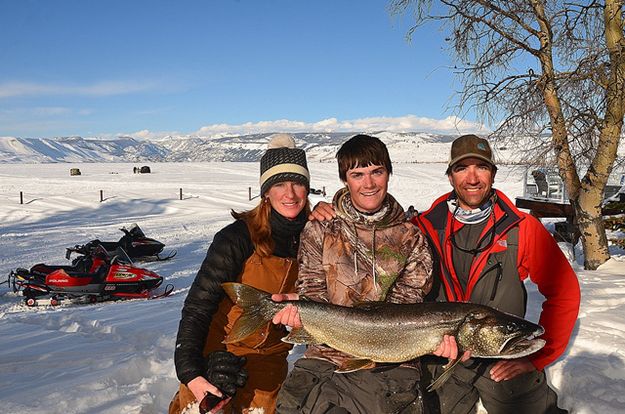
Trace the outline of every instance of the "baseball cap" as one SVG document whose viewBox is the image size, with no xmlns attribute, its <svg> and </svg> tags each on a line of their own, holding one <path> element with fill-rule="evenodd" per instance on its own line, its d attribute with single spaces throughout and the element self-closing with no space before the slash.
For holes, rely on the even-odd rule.
<svg viewBox="0 0 625 414">
<path fill-rule="evenodd" d="M 455 164 L 460 161 L 467 158 L 477 158 L 487 162 L 494 167 L 495 165 L 493 158 L 492 150 L 488 141 L 475 135 L 463 135 L 453 141 L 450 154 L 450 160 L 448 165 L 450 168 Z"/>
</svg>

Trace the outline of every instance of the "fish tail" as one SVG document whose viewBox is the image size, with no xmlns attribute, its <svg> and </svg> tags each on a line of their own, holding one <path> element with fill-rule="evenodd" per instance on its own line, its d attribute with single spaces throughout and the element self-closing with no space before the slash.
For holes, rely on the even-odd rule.
<svg viewBox="0 0 625 414">
<path fill-rule="evenodd" d="M 270 322 L 276 312 L 286 305 L 272 301 L 269 293 L 257 289 L 248 285 L 238 283 L 228 282 L 222 284 L 223 289 L 233 302 L 238 306 L 242 308 L 243 312 L 234 324 L 231 331 L 223 343 L 232 343 L 239 342 L 252 334 L 266 324 Z"/>
</svg>

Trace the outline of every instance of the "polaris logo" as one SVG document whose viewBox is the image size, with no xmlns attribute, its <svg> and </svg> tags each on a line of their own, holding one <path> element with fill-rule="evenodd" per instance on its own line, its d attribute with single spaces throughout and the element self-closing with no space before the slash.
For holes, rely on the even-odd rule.
<svg viewBox="0 0 625 414">
<path fill-rule="evenodd" d="M 122 280 L 135 278 L 136 276 L 135 274 L 128 272 L 115 272 L 113 276 L 114 279 L 120 279 Z"/>
<path fill-rule="evenodd" d="M 116 286 L 114 285 L 105 285 L 104 290 L 107 291 L 111 291 L 116 290 Z"/>
</svg>

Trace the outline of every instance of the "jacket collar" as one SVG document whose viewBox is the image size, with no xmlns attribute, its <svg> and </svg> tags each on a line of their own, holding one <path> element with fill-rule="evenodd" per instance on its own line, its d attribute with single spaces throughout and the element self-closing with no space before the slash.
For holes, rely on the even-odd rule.
<svg viewBox="0 0 625 414">
<path fill-rule="evenodd" d="M 436 199 L 430 208 L 426 211 L 420 214 L 416 220 L 422 225 L 429 234 L 444 232 L 448 224 L 450 213 L 447 204 L 447 200 L 451 194 L 451 191 Z M 496 202 L 494 208 L 496 226 L 495 233 L 498 237 L 503 234 L 511 227 L 520 221 L 524 219 L 523 213 L 518 210 L 507 196 L 501 191 L 494 189 L 496 196 Z M 438 236 L 434 242 L 438 244 L 441 242 Z"/>
<path fill-rule="evenodd" d="M 344 220 L 355 224 L 362 227 L 369 227 L 374 226 L 377 228 L 391 227 L 406 221 L 404 210 L 401 206 L 388 192 L 383 203 L 382 210 L 369 216 L 363 214 L 359 212 L 354 208 L 347 188 L 341 188 L 335 195 L 333 199 L 333 204 L 338 216 Z"/>
</svg>

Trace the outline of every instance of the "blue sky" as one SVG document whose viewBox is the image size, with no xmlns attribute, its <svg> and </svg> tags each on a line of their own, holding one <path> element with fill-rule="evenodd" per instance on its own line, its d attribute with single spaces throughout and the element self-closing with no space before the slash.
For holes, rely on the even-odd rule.
<svg viewBox="0 0 625 414">
<path fill-rule="evenodd" d="M 453 121 L 449 100 L 456 88 L 441 35 L 435 28 L 420 29 L 409 43 L 405 38 L 410 19 L 390 16 L 385 1 L 212 0 L 174 1 L 0 0 L 0 136 L 41 137 L 80 135 L 85 137 L 124 134 L 147 137 L 172 133 L 210 135 L 223 133 L 378 130 L 457 132 L 475 127 L 471 119 L 460 125 Z"/>
</svg>

